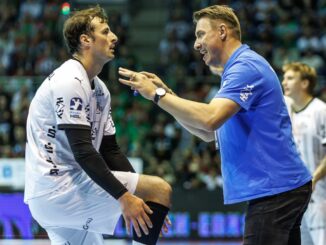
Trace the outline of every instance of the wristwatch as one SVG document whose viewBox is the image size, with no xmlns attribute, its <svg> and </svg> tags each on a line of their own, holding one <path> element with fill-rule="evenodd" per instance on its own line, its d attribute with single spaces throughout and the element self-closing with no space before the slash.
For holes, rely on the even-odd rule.
<svg viewBox="0 0 326 245">
<path fill-rule="evenodd" d="M 163 88 L 157 88 L 155 92 L 156 92 L 154 98 L 154 102 L 157 104 L 160 99 L 166 95 L 166 90 Z"/>
</svg>

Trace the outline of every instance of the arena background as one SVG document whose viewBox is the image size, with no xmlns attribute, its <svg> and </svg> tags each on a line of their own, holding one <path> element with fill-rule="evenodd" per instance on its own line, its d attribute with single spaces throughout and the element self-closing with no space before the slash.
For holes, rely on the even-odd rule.
<svg viewBox="0 0 326 245">
<path fill-rule="evenodd" d="M 326 0 L 245 0 L 241 1 L 185 0 L 82 0 L 69 1 L 48 0 L 0 0 L 0 239 L 47 239 L 46 234 L 32 218 L 27 207 L 23 202 L 24 172 L 25 125 L 29 104 L 37 88 L 47 75 L 69 57 L 62 40 L 62 24 L 72 10 L 99 4 L 106 9 L 110 20 L 109 25 L 119 38 L 115 59 L 105 66 L 100 76 L 106 82 L 112 96 L 113 117 L 116 125 L 119 145 L 140 172 L 161 176 L 174 187 L 173 204 L 170 216 L 173 223 L 169 233 L 161 240 L 175 245 L 179 241 L 212 241 L 214 245 L 222 241 L 240 243 L 243 230 L 243 216 L 246 204 L 224 206 L 222 196 L 219 155 L 214 144 L 207 144 L 192 136 L 183 129 L 167 114 L 151 103 L 140 97 L 133 97 L 131 90 L 117 82 L 117 70 L 119 66 L 139 70 L 144 70 L 157 73 L 179 96 L 197 101 L 209 101 L 219 87 L 219 77 L 214 75 L 205 65 L 200 54 L 193 51 L 194 35 L 192 20 L 192 12 L 206 6 L 214 4 L 227 4 L 234 8 L 241 22 L 243 42 L 262 55 L 269 61 L 281 79 L 281 68 L 284 63 L 291 61 L 302 61 L 317 69 L 319 78 L 316 95 L 326 101 L 325 61 L 326 57 Z M 116 229 L 115 238 L 129 239 L 121 221 Z M 5 240 L 0 240 L 0 244 L 21 244 Z"/>
</svg>

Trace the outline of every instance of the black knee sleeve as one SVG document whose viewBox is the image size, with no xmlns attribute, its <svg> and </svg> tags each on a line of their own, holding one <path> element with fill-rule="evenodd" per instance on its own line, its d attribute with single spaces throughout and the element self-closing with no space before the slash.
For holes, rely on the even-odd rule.
<svg viewBox="0 0 326 245">
<path fill-rule="evenodd" d="M 143 244 L 150 245 L 155 245 L 159 237 L 162 226 L 166 216 L 169 210 L 169 208 L 160 204 L 148 201 L 146 203 L 150 208 L 153 212 L 151 215 L 149 215 L 151 221 L 153 225 L 153 227 L 149 229 L 149 233 L 147 236 L 140 228 L 141 232 L 141 237 L 138 237 L 133 227 L 133 240 Z"/>
</svg>

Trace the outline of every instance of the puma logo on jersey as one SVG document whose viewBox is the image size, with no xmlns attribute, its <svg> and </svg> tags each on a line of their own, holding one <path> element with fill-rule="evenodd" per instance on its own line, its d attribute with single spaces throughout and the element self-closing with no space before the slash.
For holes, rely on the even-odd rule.
<svg viewBox="0 0 326 245">
<path fill-rule="evenodd" d="M 86 230 L 88 230 L 90 222 L 91 223 L 93 219 L 94 218 L 88 218 L 85 225 L 83 225 L 83 229 Z"/>
</svg>

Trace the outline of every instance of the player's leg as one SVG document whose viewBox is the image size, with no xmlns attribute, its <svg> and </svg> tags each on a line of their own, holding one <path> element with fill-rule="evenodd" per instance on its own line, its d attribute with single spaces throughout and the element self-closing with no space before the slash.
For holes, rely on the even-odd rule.
<svg viewBox="0 0 326 245">
<path fill-rule="evenodd" d="M 54 227 L 59 228 L 67 228 L 75 230 L 87 231 L 93 233 L 113 235 L 115 227 L 121 215 L 121 208 L 119 202 L 87 177 L 81 180 L 77 185 L 67 185 L 60 188 L 53 192 L 43 196 L 29 200 L 29 207 L 34 218 L 44 229 L 48 230 Z M 134 173 L 124 172 L 120 174 L 117 174 L 117 178 L 122 182 L 131 193 L 134 193 L 138 182 L 139 175 Z"/>
<path fill-rule="evenodd" d="M 311 202 L 310 207 L 311 217 L 309 225 L 308 225 L 310 232 L 311 237 L 314 245 L 325 245 L 326 243 L 326 201 L 316 201 L 312 203 Z"/>
<path fill-rule="evenodd" d="M 308 225 L 309 224 L 311 223 L 311 205 L 309 204 L 307 209 L 303 217 L 301 225 L 301 243 L 304 245 L 314 245 L 314 244 L 311 237 L 311 232 Z"/>
<path fill-rule="evenodd" d="M 153 212 L 153 214 L 149 215 L 151 220 L 153 224 L 153 228 L 149 229 L 149 234 L 147 235 L 142 232 L 141 238 L 137 236 L 133 229 L 133 244 L 139 244 L 154 245 L 157 241 L 165 218 L 168 212 L 169 208 L 171 204 L 171 199 L 172 189 L 170 185 L 165 181 L 161 178 L 152 176 L 144 175 L 140 175 L 135 193 L 135 194 L 143 199 Z"/>
<path fill-rule="evenodd" d="M 104 243 L 103 237 L 101 234 L 90 232 L 86 230 L 78 230 L 66 228 L 56 228 L 52 229 L 48 228 L 50 229 L 46 229 L 49 237 L 51 241 L 51 245 L 103 245 Z"/>
</svg>

